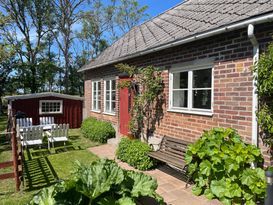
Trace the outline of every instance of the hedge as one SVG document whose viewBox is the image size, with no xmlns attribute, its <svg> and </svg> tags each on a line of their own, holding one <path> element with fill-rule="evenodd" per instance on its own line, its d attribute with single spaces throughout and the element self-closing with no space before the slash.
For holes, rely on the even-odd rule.
<svg viewBox="0 0 273 205">
<path fill-rule="evenodd" d="M 144 143 L 139 140 L 131 140 L 127 138 L 122 138 L 121 142 L 119 143 L 118 148 L 116 154 L 117 158 L 124 162 L 125 162 L 137 169 L 142 170 L 147 170 L 151 168 L 155 165 L 155 161 L 148 156 L 148 152 L 152 151 L 148 144 Z"/>
<path fill-rule="evenodd" d="M 111 123 L 103 121 L 98 120 L 95 118 L 91 117 L 84 120 L 81 126 L 81 131 L 84 137 L 91 139 L 93 141 L 102 143 L 106 143 L 109 138 L 114 138 L 115 136 L 115 130 L 112 126 Z"/>
</svg>

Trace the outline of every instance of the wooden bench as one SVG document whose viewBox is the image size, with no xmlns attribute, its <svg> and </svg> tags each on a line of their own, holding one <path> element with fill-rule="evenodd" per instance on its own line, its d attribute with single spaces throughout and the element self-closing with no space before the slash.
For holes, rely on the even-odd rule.
<svg viewBox="0 0 273 205">
<path fill-rule="evenodd" d="M 180 139 L 173 138 L 166 136 L 164 136 L 161 142 L 160 147 L 158 151 L 151 152 L 147 155 L 158 160 L 166 163 L 179 169 L 180 170 L 185 171 L 185 166 L 186 164 L 184 159 L 187 148 L 187 146 L 191 143 Z"/>
</svg>

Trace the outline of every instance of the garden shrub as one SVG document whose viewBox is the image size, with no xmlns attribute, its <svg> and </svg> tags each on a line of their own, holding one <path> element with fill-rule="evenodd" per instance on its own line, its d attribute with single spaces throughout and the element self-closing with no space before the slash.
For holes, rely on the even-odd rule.
<svg viewBox="0 0 273 205">
<path fill-rule="evenodd" d="M 115 136 L 115 131 L 111 124 L 111 123 L 103 121 L 98 120 L 94 118 L 91 117 L 84 120 L 81 126 L 81 131 L 84 137 L 91 139 L 93 141 L 102 143 L 106 143 L 109 138 L 114 138 Z"/>
<path fill-rule="evenodd" d="M 152 167 L 154 166 L 154 160 L 149 157 L 148 154 L 151 150 L 152 151 L 148 144 L 145 143 L 135 139 L 131 140 L 127 138 L 122 138 L 120 144 L 119 142 L 118 148 L 116 154 L 117 158 L 124 162 L 125 162 L 139 170 L 147 170 Z"/>
<path fill-rule="evenodd" d="M 195 195 L 199 195 L 203 194 L 210 199 L 216 198 L 225 204 L 256 204 L 257 201 L 264 200 L 266 184 L 265 181 L 265 174 L 263 169 L 259 168 L 251 169 L 251 163 L 261 163 L 263 160 L 260 150 L 255 146 L 244 143 L 236 131 L 232 129 L 215 128 L 205 132 L 197 142 L 189 146 L 186 153 L 185 159 L 188 166 L 188 171 L 195 183 L 192 190 Z"/>
<path fill-rule="evenodd" d="M 83 166 L 78 161 L 78 166 L 71 179 L 69 180 L 60 182 L 48 188 L 43 189 L 30 201 L 29 205 L 36 205 L 45 204 L 56 205 L 63 204 L 84 205 L 88 204 L 93 205 L 104 205 L 108 204 L 117 205 L 136 205 L 141 197 L 150 197 L 156 200 L 160 204 L 164 204 L 163 198 L 156 193 L 157 185 L 158 187 L 156 180 L 150 176 L 138 172 L 122 170 L 114 161 L 102 159 L 104 160 L 95 161 L 90 166 Z"/>
</svg>

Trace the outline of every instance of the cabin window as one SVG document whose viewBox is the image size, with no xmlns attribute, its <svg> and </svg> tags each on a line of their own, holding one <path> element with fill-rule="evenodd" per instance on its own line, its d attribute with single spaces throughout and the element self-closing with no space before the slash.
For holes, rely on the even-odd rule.
<svg viewBox="0 0 273 205">
<path fill-rule="evenodd" d="M 99 81 L 92 81 L 92 110 L 95 111 L 100 111 L 101 109 L 101 82 Z"/>
<path fill-rule="evenodd" d="M 195 67 L 188 69 L 180 69 L 176 68 L 176 69 L 170 71 L 170 82 L 169 105 L 169 111 L 176 111 L 180 112 L 202 114 L 206 114 L 210 115 L 212 112 L 212 100 L 213 72 L 211 67 L 203 67 L 193 68 Z"/>
<path fill-rule="evenodd" d="M 40 100 L 39 103 L 39 113 L 42 114 L 59 114 L 63 113 L 63 101 L 61 100 Z"/>
<path fill-rule="evenodd" d="M 116 108 L 116 80 L 114 79 L 109 79 L 104 81 L 104 100 L 104 112 L 107 113 L 111 114 L 115 114 Z"/>
</svg>

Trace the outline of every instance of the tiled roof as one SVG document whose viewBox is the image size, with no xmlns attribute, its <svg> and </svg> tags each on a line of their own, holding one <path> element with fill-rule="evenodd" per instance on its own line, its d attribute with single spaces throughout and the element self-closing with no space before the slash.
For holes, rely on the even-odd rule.
<svg viewBox="0 0 273 205">
<path fill-rule="evenodd" d="M 94 60 L 85 66 L 80 70 L 86 70 L 112 63 L 114 61 L 121 60 L 134 54 L 153 49 L 162 45 L 165 45 L 185 38 L 212 30 L 259 15 L 273 11 L 273 0 L 188 0 L 176 6 L 154 18 L 140 25 L 133 28 L 103 52 Z"/>
<path fill-rule="evenodd" d="M 6 96 L 5 99 L 9 100 L 13 100 L 30 99 L 34 98 L 51 97 L 55 97 L 62 98 L 66 99 L 79 100 L 83 101 L 84 99 L 83 97 L 72 95 L 63 94 L 59 93 L 51 92 L 43 92 L 41 93 L 37 93 L 21 95 Z"/>
</svg>

